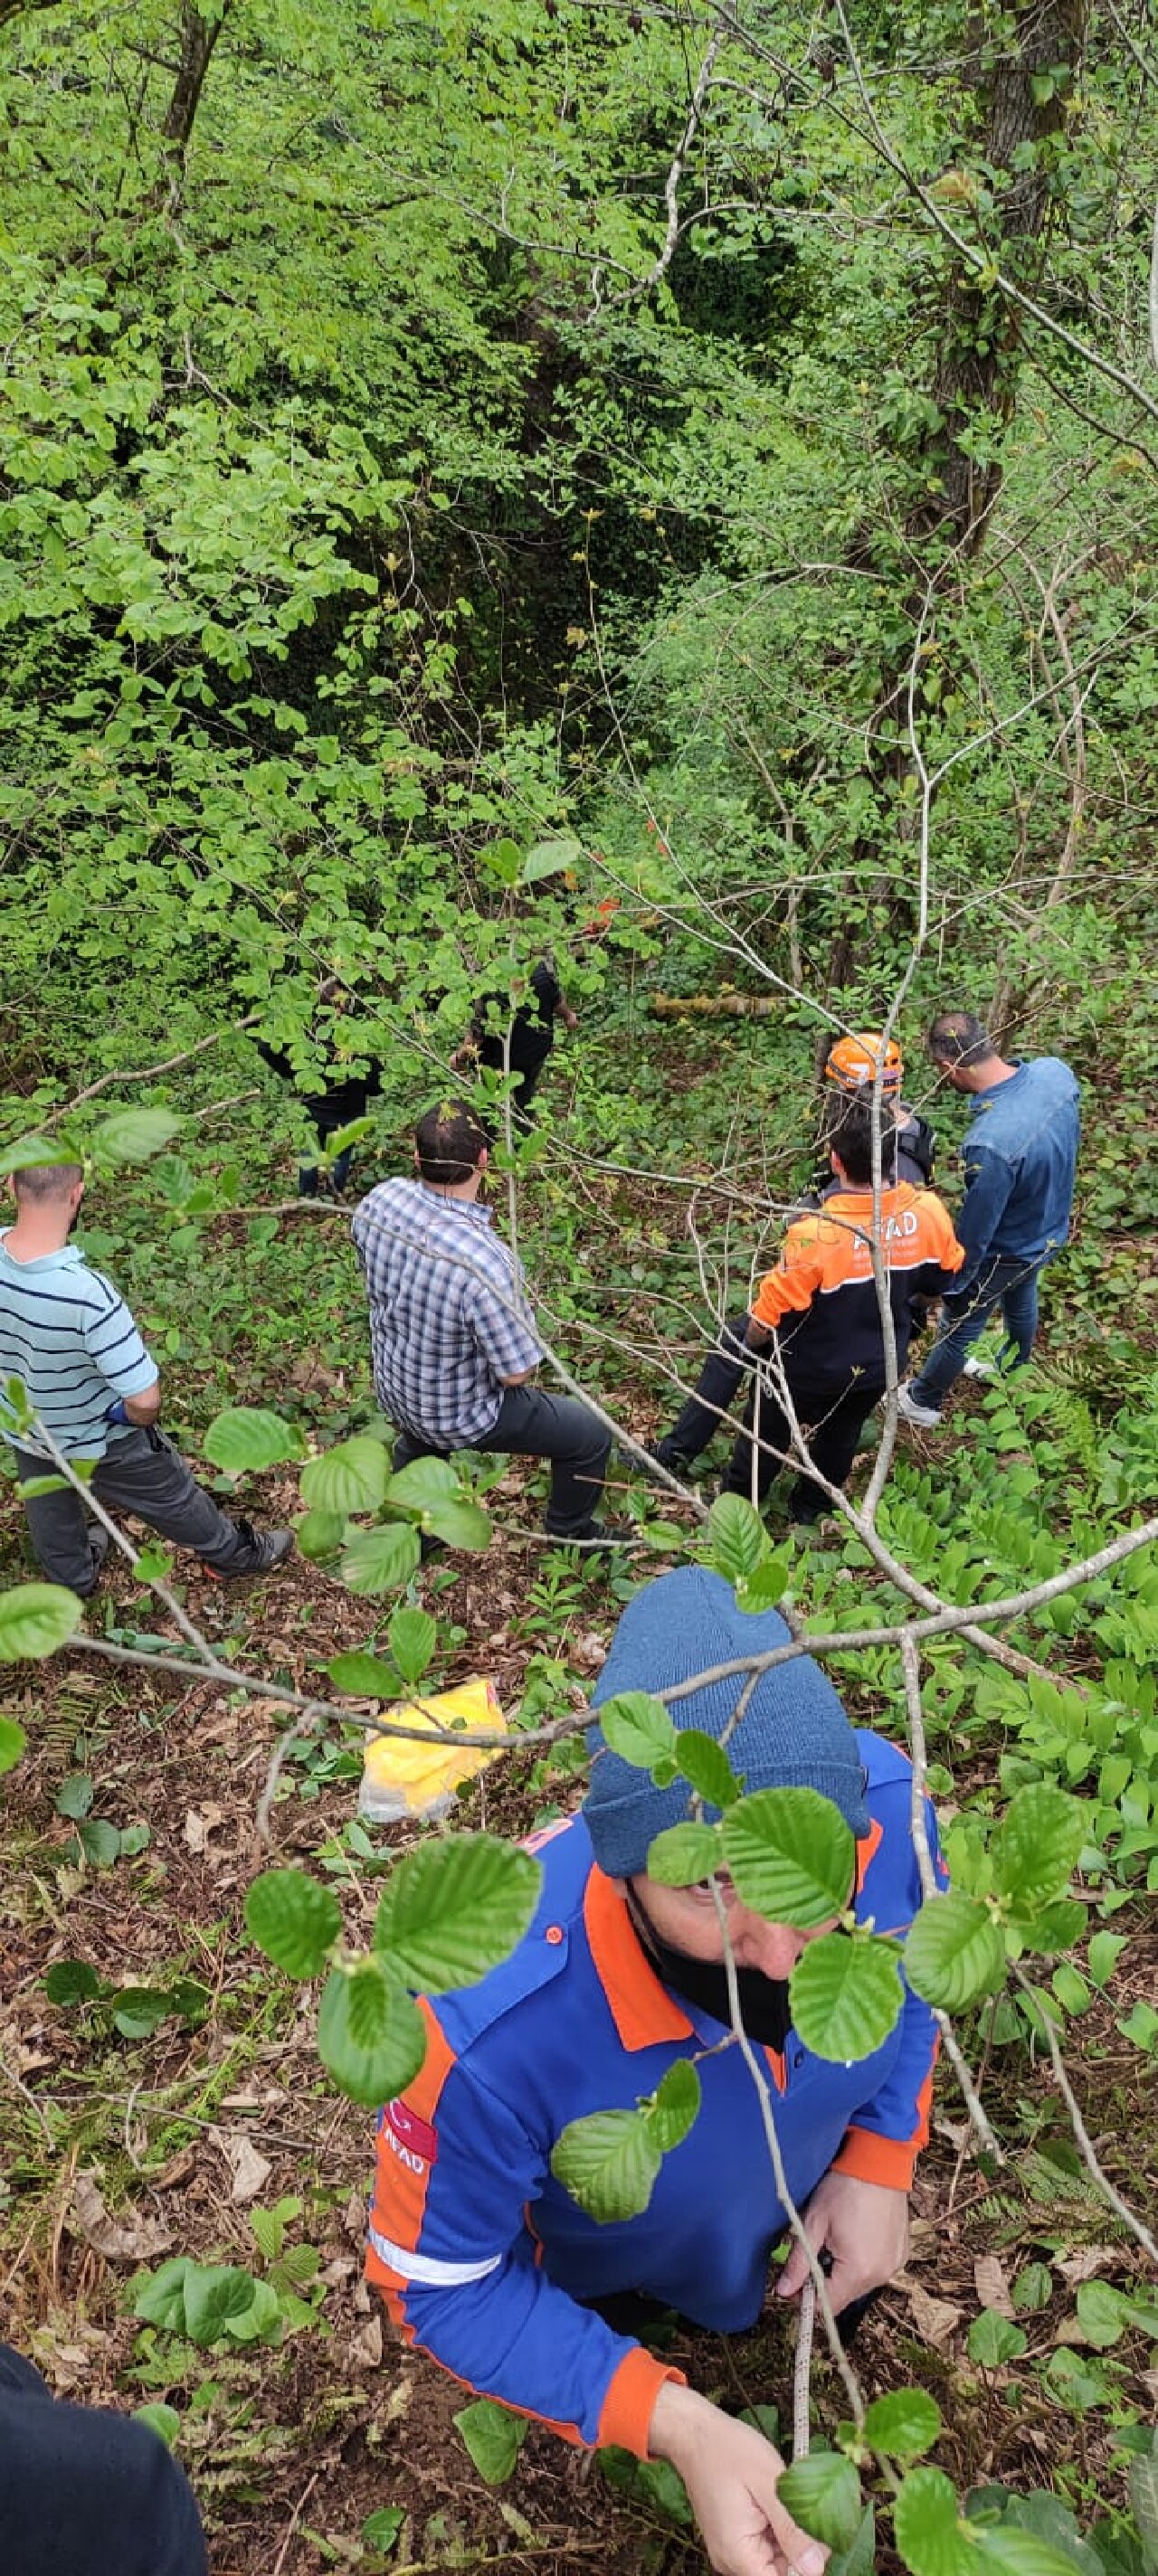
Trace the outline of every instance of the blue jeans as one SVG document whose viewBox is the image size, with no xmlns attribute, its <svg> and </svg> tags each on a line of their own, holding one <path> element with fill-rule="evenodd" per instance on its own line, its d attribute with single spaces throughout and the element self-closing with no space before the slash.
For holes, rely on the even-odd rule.
<svg viewBox="0 0 1158 2576">
<path fill-rule="evenodd" d="M 1031 1358 L 1038 1317 L 1038 1277 L 1044 1263 L 1000 1256 L 983 1261 L 975 1279 L 961 1296 L 947 1296 L 944 1301 L 944 1319 L 935 1343 L 910 1391 L 916 1402 L 940 1409 L 945 1395 L 961 1371 L 971 1346 L 978 1340 L 994 1308 L 1001 1306 L 1007 1339 L 999 1357 L 1002 1367 L 1023 1366 Z"/>
<path fill-rule="evenodd" d="M 328 1186 L 336 1195 L 344 1191 L 352 1163 L 355 1148 L 351 1144 L 330 1161 L 327 1178 Z M 319 1193 L 320 1173 L 318 1165 L 303 1164 L 299 1167 L 298 1194 L 305 1197 L 317 1197 Z M 320 1140 L 324 1150 L 325 1142 L 324 1135 Z"/>
</svg>

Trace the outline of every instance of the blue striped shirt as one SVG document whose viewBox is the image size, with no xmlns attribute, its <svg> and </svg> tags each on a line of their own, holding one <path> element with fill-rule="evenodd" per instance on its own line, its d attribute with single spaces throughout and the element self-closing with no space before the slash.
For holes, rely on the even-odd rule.
<svg viewBox="0 0 1158 2576">
<path fill-rule="evenodd" d="M 0 1232 L 0 1435 L 28 1450 L 37 1447 L 32 1435 L 20 1435 L 3 1391 L 10 1377 L 20 1380 L 33 1407 L 61 1450 L 70 1457 L 99 1458 L 123 1431 L 104 1420 L 114 1398 L 137 1395 L 152 1386 L 159 1374 L 129 1311 L 109 1279 L 86 1263 L 81 1250 L 72 1244 L 33 1260 L 18 1261 L 6 1250 L 8 1235 Z"/>
<path fill-rule="evenodd" d="M 356 1208 L 351 1228 L 368 1289 L 375 1390 L 382 1409 L 402 1430 L 442 1447 L 466 1447 L 493 1428 L 501 1406 L 505 1381 L 531 1370 L 543 1355 L 532 1327 L 520 1265 L 491 1231 L 490 1211 L 474 1202 L 450 1198 L 420 1182 L 397 1178 L 376 1186 Z"/>
</svg>

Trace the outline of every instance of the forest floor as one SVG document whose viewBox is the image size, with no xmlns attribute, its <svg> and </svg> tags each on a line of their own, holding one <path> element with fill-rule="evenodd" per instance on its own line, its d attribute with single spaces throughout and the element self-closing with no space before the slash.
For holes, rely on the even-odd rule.
<svg viewBox="0 0 1158 2576">
<path fill-rule="evenodd" d="M 506 2562 L 550 2576 L 591 2563 L 621 2576 L 700 2565 L 698 2547 L 643 2498 L 612 2490 L 600 2466 L 533 2427 L 509 2488 L 485 2486 L 453 2425 L 464 2392 L 400 2343 L 362 2280 L 361 2254 L 373 2119 L 328 2090 L 315 2053 L 312 2004 L 259 1963 L 241 1921 L 246 1884 L 272 1856 L 328 1871 L 352 1922 L 373 1916 L 375 1879 L 351 1863 L 344 1835 L 356 1808 L 358 1758 L 330 1753 L 287 1764 L 272 1815 L 273 1854 L 256 1839 L 255 1810 L 285 1715 L 278 1705 L 73 1654 L 12 1672 L 6 1708 L 30 1724 L 31 1754 L 7 1781 L 8 1862 L 3 1885 L 3 2125 L 7 2133 L 0 2241 L 4 2333 L 36 2358 L 56 2392 L 123 2406 L 163 2398 L 182 2412 L 180 2447 L 210 2529 L 213 2576 L 282 2576 L 387 2563 L 361 2536 L 368 2517 L 392 2505 L 405 2514 L 388 2563 L 398 2571 Z M 951 2080 L 939 2077 L 932 2140 L 917 2174 L 912 2260 L 863 2328 L 856 2355 L 871 2394 L 914 2378 L 935 2392 L 946 2418 L 939 2458 L 961 2485 L 1055 2486 L 1084 2518 L 1124 2499 L 1111 2459 L 1116 2422 L 1152 2412 L 1158 2376 L 1113 2365 L 1110 2401 L 1062 2409 L 1040 2375 L 1056 2345 L 1075 2342 L 1073 2287 L 1087 2277 L 1136 2278 L 1134 2250 L 1076 2168 L 1047 2071 L 1018 2048 L 990 2053 L 985 2096 L 1011 2158 L 996 2175 L 978 2166 Z M 481 1558 L 448 1557 L 423 1575 L 420 1591 L 447 1629 L 446 1679 L 488 1671 L 508 1706 L 520 1696 L 536 1649 L 564 1659 L 575 1700 L 598 1668 L 618 1608 L 607 1581 L 528 1559 L 508 1532 Z M 137 2269 L 176 2251 L 263 2271 L 249 2216 L 288 2195 L 301 2204 L 288 2238 L 317 2248 L 316 2319 L 276 2346 L 201 2353 L 134 2320 L 125 2292 Z M 313 1687 L 319 1663 L 366 1638 L 366 1606 L 298 1558 L 243 1598 L 187 1579 L 186 1604 L 205 1634 L 277 1678 Z M 1113 2170 L 1140 2195 L 1134 2141 L 1146 2130 L 1146 2064 L 1099 1997 L 1086 2015 L 1076 2080 L 1089 2126 Z M 739 2339 L 688 2331 L 671 2348 L 694 2383 L 732 2407 L 774 2404 L 790 2416 L 794 2332 L 781 2313 Z M 143 2042 L 119 2036 L 104 2002 L 57 2009 L 45 1999 L 45 1971 L 62 1958 L 86 1960 L 111 1986 L 192 1977 L 209 1991 L 200 2027 L 171 2018 Z M 461 1817 L 525 1830 L 547 1803 L 574 1804 L 578 1788 L 524 1756 L 464 1794 Z M 1012 2313 L 1011 2290 L 1034 2265 L 1046 2303 L 1021 2315 L 1029 2348 L 1013 2367 L 986 2369 L 968 2360 L 965 2335 L 980 2306 Z M 148 1826 L 146 1847 L 108 1867 L 88 1867 L 56 1799 L 78 1768 L 95 1783 L 93 1811 L 117 1827 Z M 109 1572 L 90 1626 L 122 1638 L 160 1623 L 129 1572 Z M 257 1479 L 245 1496 L 265 1523 L 297 1507 L 290 1479 Z M 1154 1992 L 1158 1945 L 1151 1928 L 1129 1952 L 1135 1991 Z M 824 2359 L 814 2367 L 815 2419 L 830 2431 L 843 2410 Z M 11 1501 L 0 1514 L 4 1580 L 18 1578 L 19 1514 Z M 374 1836 L 384 1851 L 409 1839 L 399 1827 Z M 520 1501 L 517 1469 L 498 1498 Z"/>
</svg>

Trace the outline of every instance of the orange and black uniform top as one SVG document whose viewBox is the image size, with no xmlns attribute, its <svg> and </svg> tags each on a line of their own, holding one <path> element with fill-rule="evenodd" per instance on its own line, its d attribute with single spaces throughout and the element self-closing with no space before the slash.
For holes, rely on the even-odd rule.
<svg viewBox="0 0 1158 2576">
<path fill-rule="evenodd" d="M 882 1190 L 875 1220 L 872 1188 L 841 1188 L 819 1208 L 790 1225 L 779 1262 L 762 1280 L 751 1313 L 753 1322 L 774 1335 L 791 1382 L 811 1388 L 847 1387 L 853 1378 L 882 1388 L 886 1381 L 884 1343 L 873 1262 L 874 1229 L 878 1235 L 888 1273 L 899 1373 L 903 1368 L 913 1327 L 913 1304 L 931 1302 L 951 1290 L 965 1257 L 947 1209 L 936 1193 L 902 1182 Z"/>
</svg>

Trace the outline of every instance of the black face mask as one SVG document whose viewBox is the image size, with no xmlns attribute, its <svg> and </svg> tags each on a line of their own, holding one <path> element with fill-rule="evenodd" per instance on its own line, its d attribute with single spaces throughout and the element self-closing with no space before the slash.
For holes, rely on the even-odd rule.
<svg viewBox="0 0 1158 2576">
<path fill-rule="evenodd" d="M 652 1924 L 630 1884 L 626 1885 L 626 1901 L 633 1926 L 650 1962 L 664 1985 L 685 2001 L 730 2029 L 732 2018 L 724 1964 L 698 1960 L 665 1942 Z M 791 2025 L 788 1981 L 769 1979 L 760 1971 L 737 1967 L 736 1974 L 742 2024 L 749 2039 L 782 2051 Z"/>
</svg>

